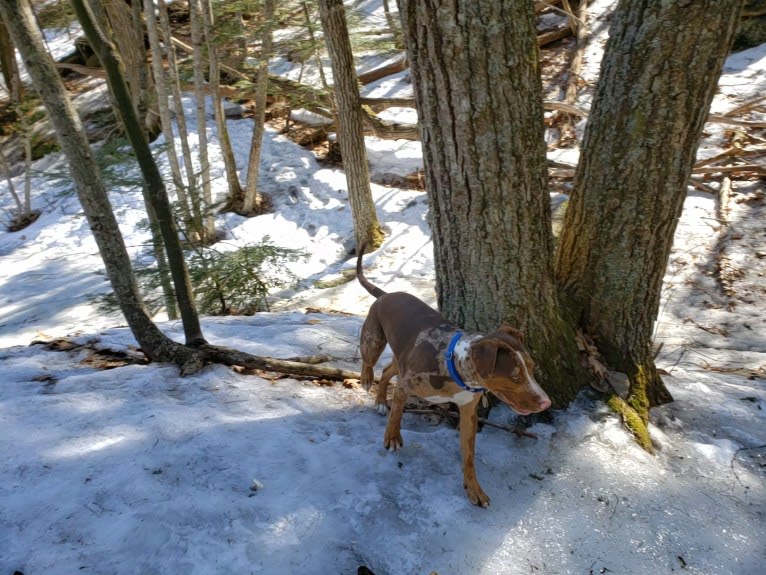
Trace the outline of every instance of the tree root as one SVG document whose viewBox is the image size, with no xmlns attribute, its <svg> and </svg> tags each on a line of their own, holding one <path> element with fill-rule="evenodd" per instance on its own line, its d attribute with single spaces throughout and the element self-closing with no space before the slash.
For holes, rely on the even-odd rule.
<svg viewBox="0 0 766 575">
<path fill-rule="evenodd" d="M 615 412 L 620 415 L 623 424 L 632 434 L 637 443 L 646 451 L 651 454 L 655 454 L 654 447 L 649 432 L 645 416 L 641 414 L 627 402 L 617 395 L 613 393 L 607 401 L 607 405 Z"/>
</svg>

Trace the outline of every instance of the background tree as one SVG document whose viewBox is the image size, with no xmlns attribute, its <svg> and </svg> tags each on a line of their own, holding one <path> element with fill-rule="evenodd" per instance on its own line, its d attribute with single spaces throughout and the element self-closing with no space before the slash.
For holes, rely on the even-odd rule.
<svg viewBox="0 0 766 575">
<path fill-rule="evenodd" d="M 370 187 L 366 150 L 363 133 L 363 116 L 353 58 L 344 9 L 342 0 L 319 0 L 321 21 L 333 71 L 334 92 L 337 108 L 337 117 L 338 137 L 348 188 L 349 199 L 351 206 L 357 246 L 365 244 L 371 247 L 377 247 L 382 239 L 382 231 L 379 225 Z"/>
<path fill-rule="evenodd" d="M 121 119 L 134 152 L 144 180 L 145 203 L 151 221 L 156 223 L 164 244 L 181 316 L 187 343 L 197 345 L 205 342 L 201 329 L 194 303 L 188 271 L 186 267 L 174 216 L 161 175 L 152 155 L 146 135 L 142 128 L 131 98 L 131 93 L 123 75 L 121 63 L 114 49 L 82 0 L 72 0 L 72 5 L 89 42 L 95 51 L 107 74 L 107 83 L 116 105 L 116 111 Z"/>
<path fill-rule="evenodd" d="M 17 230 L 25 227 L 34 221 L 39 216 L 39 212 L 31 209 L 31 174 L 32 152 L 31 131 L 27 125 L 25 108 L 22 104 L 24 100 L 25 92 L 16 61 L 14 44 L 3 21 L 0 18 L 0 65 L 9 98 L 15 111 L 23 142 L 25 167 L 24 174 L 24 188 L 20 195 L 16 190 L 11 175 L 11 167 L 4 151 L 0 149 L 0 173 L 6 180 L 9 191 L 16 205 L 16 210 L 8 225 L 8 230 Z"/>
<path fill-rule="evenodd" d="M 193 240 L 203 244 L 214 241 L 215 235 L 215 229 L 213 217 L 211 212 L 212 196 L 208 142 L 206 105 L 207 97 L 205 66 L 205 38 L 203 30 L 203 9 L 201 0 L 189 0 L 189 15 L 193 53 L 192 61 L 195 110 L 197 129 L 199 164 L 198 184 L 193 188 L 196 193 L 191 194 L 193 210 L 193 226 L 190 235 Z"/>
<path fill-rule="evenodd" d="M 253 116 L 254 122 L 251 144 L 249 154 L 245 191 L 241 209 L 244 214 L 257 214 L 262 212 L 264 208 L 264 196 L 259 192 L 258 183 L 260 172 L 260 163 L 264 132 L 264 128 L 268 93 L 269 59 L 272 53 L 273 39 L 272 31 L 275 8 L 275 0 L 264 0 L 261 39 L 261 44 L 254 95 L 255 103 Z"/>
<path fill-rule="evenodd" d="M 14 79 L 18 77 L 18 70 L 15 57 L 15 49 L 12 40 L 4 23 L 0 20 L 0 70 L 8 93 L 12 94 Z M 19 93 L 20 98 L 23 94 Z"/>
<path fill-rule="evenodd" d="M 217 46 L 218 40 L 215 30 L 216 21 L 211 0 L 201 0 L 203 30 L 208 62 L 208 79 L 217 132 L 217 137 L 221 152 L 228 189 L 228 196 L 239 197 L 243 192 L 240 184 L 233 150 L 228 130 L 223 100 L 221 93 L 221 80 L 220 65 Z"/>
<path fill-rule="evenodd" d="M 156 98 L 152 83 L 152 77 L 147 60 L 144 39 L 144 27 L 140 2 L 129 3 L 122 0 L 113 0 L 105 2 L 96 2 L 89 0 L 89 7 L 100 28 L 106 33 L 119 52 L 123 66 L 125 78 L 139 119 L 150 140 L 156 136 L 160 128 L 159 119 L 156 108 Z"/>
<path fill-rule="evenodd" d="M 172 361 L 188 367 L 199 364 L 199 359 L 192 350 L 171 340 L 160 331 L 147 314 L 134 278 L 129 257 L 96 163 L 77 113 L 73 106 L 53 61 L 47 52 L 28 0 L 0 0 L 0 14 L 6 23 L 21 54 L 35 89 L 42 99 L 67 159 L 75 189 L 105 265 L 106 271 L 123 313 L 138 343 L 149 358 L 156 361 Z"/>
<path fill-rule="evenodd" d="M 400 0 L 399 7 L 414 83 L 423 147 L 426 189 L 429 197 L 439 307 L 449 318 L 467 329 L 490 330 L 507 320 L 523 330 L 538 365 L 538 376 L 559 407 L 573 398 L 585 375 L 579 367 L 574 329 L 561 318 L 552 267 L 553 253 L 543 125 L 542 91 L 538 60 L 538 50 L 531 3 L 473 0 L 437 5 L 413 0 Z"/>
<path fill-rule="evenodd" d="M 739 0 L 700 0 L 693 2 L 661 2 L 646 0 L 622 0 L 615 9 L 597 88 L 584 137 L 573 192 L 565 218 L 556 267 L 570 313 L 594 339 L 608 366 L 628 374 L 632 385 L 628 403 L 645 422 L 649 407 L 671 399 L 656 370 L 651 343 L 654 324 L 659 308 L 661 286 L 702 130 L 725 58 L 732 43 L 743 2 Z"/>
<path fill-rule="evenodd" d="M 185 228 L 191 231 L 194 227 L 193 205 L 200 205 L 198 200 L 191 201 L 198 193 L 197 179 L 194 169 L 194 164 L 189 143 L 189 132 L 187 127 L 181 88 L 178 61 L 167 6 L 164 0 L 158 0 L 156 4 L 159 23 L 162 37 L 164 41 L 167 64 L 165 71 L 176 124 L 186 178 L 185 183 L 181 172 L 173 170 L 173 179 L 177 198 Z M 175 143 L 172 129 L 168 129 L 165 134 L 169 144 L 169 153 L 171 157 L 176 154 Z M 162 75 L 156 74 L 154 80 L 158 83 Z M 157 54 L 162 54 L 157 46 Z M 174 167 L 171 161 L 171 169 Z"/>
</svg>

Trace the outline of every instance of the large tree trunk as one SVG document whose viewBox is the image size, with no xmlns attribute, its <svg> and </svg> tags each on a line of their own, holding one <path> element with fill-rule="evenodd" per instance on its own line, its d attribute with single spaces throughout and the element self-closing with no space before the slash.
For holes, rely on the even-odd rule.
<svg viewBox="0 0 766 575">
<path fill-rule="evenodd" d="M 136 339 L 149 358 L 158 361 L 173 361 L 181 364 L 198 363 L 197 354 L 190 349 L 167 338 L 153 323 L 145 310 L 132 271 L 130 260 L 96 163 L 77 113 L 70 100 L 53 61 L 47 52 L 28 0 L 0 0 L 0 14 L 8 25 L 16 45 L 21 53 L 35 89 L 40 95 L 68 160 L 74 186 L 104 262 L 107 273 L 124 315 Z"/>
<path fill-rule="evenodd" d="M 579 367 L 574 331 L 558 315 L 558 305 L 552 270 L 553 241 L 551 232 L 543 125 L 542 91 L 538 63 L 538 51 L 531 3 L 489 0 L 464 0 L 439 6 L 415 0 L 398 1 L 413 76 L 423 144 L 426 187 L 430 203 L 439 307 L 449 318 L 467 329 L 489 330 L 508 320 L 523 330 L 538 365 L 538 378 L 558 406 L 571 400 L 586 376 Z"/>
<path fill-rule="evenodd" d="M 319 0 L 320 15 L 326 43 L 332 64 L 334 91 L 337 107 L 338 138 L 348 187 L 349 199 L 351 206 L 357 246 L 366 245 L 377 248 L 382 239 L 382 231 L 378 222 L 370 187 L 366 148 L 363 134 L 364 122 L 344 8 L 342 0 Z"/>
<path fill-rule="evenodd" d="M 628 404 L 646 421 L 649 407 L 671 399 L 654 366 L 651 344 L 653 327 L 659 309 L 661 285 L 678 220 L 680 216 L 697 146 L 721 69 L 736 30 L 742 0 L 699 0 L 692 2 L 661 2 L 646 0 L 622 0 L 614 12 L 600 79 L 584 137 L 583 148 L 557 257 L 557 274 L 574 315 L 594 338 L 607 364 L 628 374 L 632 383 Z"/>
</svg>

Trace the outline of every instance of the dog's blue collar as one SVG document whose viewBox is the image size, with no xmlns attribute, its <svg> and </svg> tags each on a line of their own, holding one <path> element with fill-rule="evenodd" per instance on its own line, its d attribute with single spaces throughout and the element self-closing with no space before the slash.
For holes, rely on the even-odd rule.
<svg viewBox="0 0 766 575">
<path fill-rule="evenodd" d="M 449 374 L 458 386 L 464 390 L 474 393 L 480 393 L 485 391 L 485 389 L 481 387 L 474 387 L 467 385 L 459 373 L 455 364 L 454 352 L 457 344 L 463 334 L 459 331 L 457 331 L 452 338 L 445 353 L 446 364 Z"/>
</svg>

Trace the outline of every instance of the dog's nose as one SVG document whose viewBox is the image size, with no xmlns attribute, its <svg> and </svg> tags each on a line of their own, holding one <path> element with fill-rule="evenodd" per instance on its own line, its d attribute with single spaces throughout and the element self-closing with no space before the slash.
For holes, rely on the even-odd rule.
<svg viewBox="0 0 766 575">
<path fill-rule="evenodd" d="M 539 411 L 543 411 L 547 409 L 551 406 L 551 400 L 547 397 L 545 397 L 540 399 L 539 404 Z"/>
</svg>

